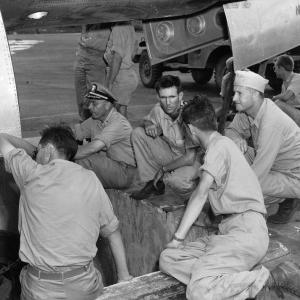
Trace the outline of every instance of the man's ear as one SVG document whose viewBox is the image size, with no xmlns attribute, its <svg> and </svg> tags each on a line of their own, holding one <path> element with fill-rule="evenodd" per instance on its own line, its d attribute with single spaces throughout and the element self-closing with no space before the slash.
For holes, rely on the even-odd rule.
<svg viewBox="0 0 300 300">
<path fill-rule="evenodd" d="M 181 91 L 179 94 L 179 99 L 182 104 L 183 95 L 183 92 Z"/>
<path fill-rule="evenodd" d="M 52 159 L 56 157 L 55 154 L 56 156 L 56 150 L 54 146 L 52 144 L 48 143 L 46 147 L 45 146 L 44 158 L 47 163 L 49 163 Z"/>
</svg>

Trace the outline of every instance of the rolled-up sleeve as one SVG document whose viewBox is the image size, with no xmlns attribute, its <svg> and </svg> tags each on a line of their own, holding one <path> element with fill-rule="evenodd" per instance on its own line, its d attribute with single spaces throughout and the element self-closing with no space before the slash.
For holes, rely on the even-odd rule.
<svg viewBox="0 0 300 300">
<path fill-rule="evenodd" d="M 143 120 L 147 121 L 151 121 L 153 124 L 157 125 L 161 125 L 161 121 L 162 117 L 160 113 L 161 108 L 160 108 L 159 104 L 156 104 L 152 110 L 151 110 L 149 114 L 144 117 Z"/>
<path fill-rule="evenodd" d="M 5 162 L 6 167 L 8 172 L 12 173 L 14 179 L 19 187 L 20 188 L 21 188 L 25 185 L 36 169 L 38 164 L 22 149 L 14 149 L 8 153 L 4 156 Z"/>
<path fill-rule="evenodd" d="M 106 237 L 117 230 L 119 226 L 119 222 L 117 218 L 114 213 L 112 205 L 108 196 L 104 190 L 104 188 L 100 198 L 101 203 L 100 222 L 100 234 L 104 237 Z"/>
<path fill-rule="evenodd" d="M 218 188 L 224 185 L 226 180 L 227 175 L 228 165 L 226 162 L 226 156 L 224 152 L 220 148 L 214 147 L 215 148 L 210 148 L 207 152 L 205 156 L 203 165 L 200 168 L 200 176 L 203 171 L 205 171 L 211 175 L 214 179 L 217 188 Z"/>
</svg>

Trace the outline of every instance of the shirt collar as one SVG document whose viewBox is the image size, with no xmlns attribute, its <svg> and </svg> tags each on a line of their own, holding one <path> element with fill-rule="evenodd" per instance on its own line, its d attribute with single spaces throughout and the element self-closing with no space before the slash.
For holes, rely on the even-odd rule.
<svg viewBox="0 0 300 300">
<path fill-rule="evenodd" d="M 253 118 L 249 116 L 249 118 L 250 124 L 256 126 L 258 128 L 260 123 L 261 123 L 262 118 L 266 109 L 267 101 L 265 98 L 264 101 L 263 101 L 261 106 L 255 118 L 253 120 Z"/>
<path fill-rule="evenodd" d="M 179 114 L 177 118 L 174 120 L 167 114 L 163 111 L 164 113 L 164 118 L 171 121 L 174 125 L 176 123 L 181 124 L 182 122 L 182 108 L 180 108 Z"/>
</svg>

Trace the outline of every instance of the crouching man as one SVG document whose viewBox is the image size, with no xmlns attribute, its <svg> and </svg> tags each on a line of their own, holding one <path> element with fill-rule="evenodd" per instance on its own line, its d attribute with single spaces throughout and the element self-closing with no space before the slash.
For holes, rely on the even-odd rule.
<svg viewBox="0 0 300 300">
<path fill-rule="evenodd" d="M 20 190 L 19 220 L 20 242 L 19 257 L 23 261 L 29 264 L 21 270 L 20 280 L 22 289 L 21 299 L 26 300 L 59 299 L 78 299 L 93 300 L 101 294 L 103 286 L 100 273 L 92 263 L 97 251 L 96 243 L 100 232 L 102 236 L 108 238 L 117 267 L 119 280 L 126 280 L 131 278 L 128 272 L 123 243 L 118 228 L 119 223 L 114 213 L 109 199 L 96 175 L 91 171 L 85 169 L 71 161 L 77 150 L 77 144 L 71 129 L 59 126 L 44 129 L 37 149 L 24 140 L 5 134 L 0 134 L 0 150 L 4 157 L 6 166 L 13 176 Z M 28 153 L 32 154 L 36 150 L 36 162 Z"/>
<path fill-rule="evenodd" d="M 158 102 L 144 119 L 143 127 L 138 127 L 133 130 L 131 138 L 135 154 L 140 181 L 145 185 L 142 189 L 133 193 L 131 197 L 138 200 L 145 199 L 152 194 L 164 194 L 164 184 L 166 184 L 178 194 L 184 197 L 192 191 L 196 187 L 194 178 L 196 174 L 195 168 L 197 153 L 192 149 L 187 149 L 181 115 L 182 104 L 183 100 L 183 94 L 180 80 L 177 76 L 165 75 L 157 82 L 156 87 Z M 158 181 L 156 185 L 154 183 Z"/>
<path fill-rule="evenodd" d="M 279 283 L 283 288 L 287 287 L 287 278 L 299 279 L 299 268 L 290 263 L 285 263 L 270 273 L 264 266 L 255 270 L 251 270 L 266 254 L 269 242 L 268 231 L 264 216 L 266 212 L 262 192 L 257 178 L 238 147 L 228 138 L 220 135 L 216 130 L 216 119 L 213 107 L 205 97 L 197 97 L 183 109 L 183 119 L 189 128 L 191 136 L 195 143 L 201 144 L 206 150 L 203 164 L 199 170 L 200 182 L 190 199 L 180 224 L 171 241 L 161 255 L 160 260 L 160 269 L 187 285 L 187 299 L 199 300 L 218 299 L 239 299 L 254 298 L 265 286 L 272 287 Z M 219 233 L 190 243 L 183 242 L 190 228 L 201 212 L 204 204 L 208 199 L 215 215 L 221 215 L 222 220 L 219 226 Z M 295 286 L 298 294 L 300 293 L 300 287 Z"/>
<path fill-rule="evenodd" d="M 92 116 L 83 122 L 75 125 L 75 135 L 77 140 L 91 139 L 91 142 L 80 146 L 75 156 L 76 162 L 86 168 L 94 171 L 100 180 L 104 188 L 110 188 L 123 189 L 129 187 L 133 180 L 136 169 L 136 165 L 130 139 L 132 128 L 127 119 L 115 109 L 116 101 L 113 94 L 104 87 L 99 85 L 99 90 L 94 84 L 92 90 L 88 93 L 89 107 Z"/>
<path fill-rule="evenodd" d="M 275 223 L 288 223 L 296 211 L 300 196 L 300 129 L 295 122 L 269 99 L 264 98 L 264 90 L 268 81 L 256 73 L 249 71 L 237 71 L 234 83 L 234 93 L 233 101 L 238 112 L 235 116 L 232 122 L 225 131 L 226 135 L 234 141 L 247 158 L 261 185 L 266 205 L 274 203 L 279 203 L 279 209 L 277 214 L 269 217 L 268 221 Z M 249 141 L 252 142 L 253 147 L 249 146 Z"/>
</svg>

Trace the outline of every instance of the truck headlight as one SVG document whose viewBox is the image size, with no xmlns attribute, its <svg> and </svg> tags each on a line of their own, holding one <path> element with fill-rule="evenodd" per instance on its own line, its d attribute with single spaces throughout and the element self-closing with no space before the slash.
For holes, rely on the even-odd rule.
<svg viewBox="0 0 300 300">
<path fill-rule="evenodd" d="M 186 24 L 187 29 L 190 34 L 194 35 L 198 35 L 202 33 L 205 29 L 206 25 L 205 18 L 202 16 L 194 16 L 196 17 L 189 18 L 187 19 Z"/>
<path fill-rule="evenodd" d="M 173 23 L 168 21 L 163 21 L 165 22 L 160 22 L 156 27 L 155 33 L 156 35 L 157 40 L 161 42 L 161 43 L 168 44 L 174 39 L 174 27 Z"/>
</svg>

